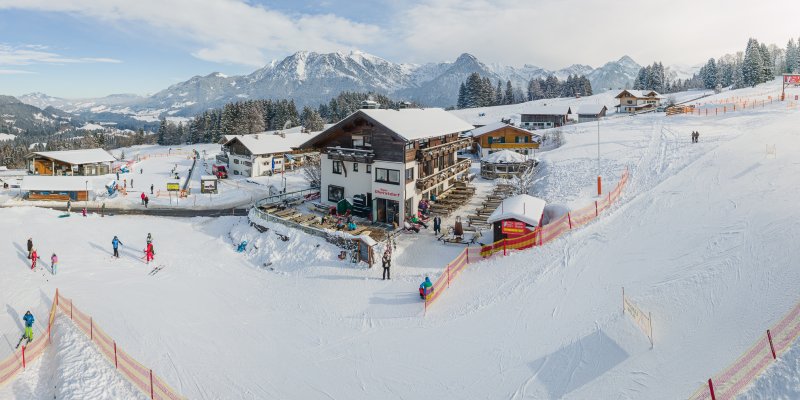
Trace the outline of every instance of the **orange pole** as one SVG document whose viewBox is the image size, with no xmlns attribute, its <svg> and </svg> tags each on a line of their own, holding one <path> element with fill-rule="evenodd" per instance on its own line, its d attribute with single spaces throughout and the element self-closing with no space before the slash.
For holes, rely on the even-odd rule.
<svg viewBox="0 0 800 400">
<path fill-rule="evenodd" d="M 597 180 L 597 191 L 599 197 L 602 193 L 602 181 L 601 176 L 598 175 Z"/>
</svg>

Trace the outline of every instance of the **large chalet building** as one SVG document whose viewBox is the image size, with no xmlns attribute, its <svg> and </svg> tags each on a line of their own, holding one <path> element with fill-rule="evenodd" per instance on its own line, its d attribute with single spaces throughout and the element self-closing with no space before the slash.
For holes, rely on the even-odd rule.
<svg viewBox="0 0 800 400">
<path fill-rule="evenodd" d="M 663 98 L 658 92 L 651 90 L 633 90 L 627 89 L 621 91 L 615 98 L 619 100 L 619 104 L 615 106 L 618 112 L 636 113 L 642 111 L 654 109 L 660 106 Z"/>
<path fill-rule="evenodd" d="M 405 108 L 401 109 L 360 109 L 305 143 L 300 148 L 312 148 L 321 152 L 321 201 L 332 205 L 344 199 L 360 198 L 371 210 L 372 221 L 389 224 L 393 223 L 402 224 L 404 217 L 416 214 L 419 200 L 449 189 L 456 181 L 469 171 L 471 161 L 457 158 L 457 151 L 471 147 L 472 139 L 458 136 L 463 132 L 472 130 L 473 126 L 448 112 L 437 108 L 424 109 Z"/>
</svg>

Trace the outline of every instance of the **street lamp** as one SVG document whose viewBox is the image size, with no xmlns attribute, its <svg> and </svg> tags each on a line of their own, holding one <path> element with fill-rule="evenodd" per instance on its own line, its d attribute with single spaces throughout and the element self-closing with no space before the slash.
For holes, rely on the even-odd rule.
<svg viewBox="0 0 800 400">
<path fill-rule="evenodd" d="M 600 118 L 598 115 L 597 122 L 597 165 L 598 169 L 597 184 L 597 188 L 598 196 L 602 196 L 602 182 L 600 168 Z"/>
</svg>

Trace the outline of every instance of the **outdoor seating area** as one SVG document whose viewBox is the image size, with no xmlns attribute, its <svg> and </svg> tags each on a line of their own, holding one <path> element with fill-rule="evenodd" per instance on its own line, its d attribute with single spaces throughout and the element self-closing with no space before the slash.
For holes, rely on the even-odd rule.
<svg viewBox="0 0 800 400">
<path fill-rule="evenodd" d="M 446 191 L 438 195 L 430 206 L 430 211 L 435 214 L 446 216 L 450 214 L 455 210 L 470 200 L 474 195 L 476 191 L 475 187 L 464 181 L 455 182 L 455 185 Z"/>
<path fill-rule="evenodd" d="M 292 222 L 305 228 L 321 231 L 342 231 L 354 236 L 366 235 L 377 241 L 385 239 L 387 234 L 383 228 L 370 224 L 361 218 L 330 215 L 326 213 L 329 210 L 321 210 L 314 208 L 312 212 L 318 212 L 322 215 L 301 210 L 295 207 L 296 204 L 279 203 L 281 204 L 264 205 L 259 207 L 261 211 L 279 218 L 282 220 Z M 348 219 L 356 226 L 355 229 L 348 229 L 346 221 Z"/>
<path fill-rule="evenodd" d="M 481 206 L 475 209 L 475 213 L 467 216 L 469 227 L 476 229 L 487 229 L 492 225 L 487 222 L 490 215 L 499 207 L 503 200 L 510 196 L 514 195 L 514 186 L 507 184 L 499 184 L 494 187 L 492 192 L 488 195 L 481 205 Z"/>
</svg>

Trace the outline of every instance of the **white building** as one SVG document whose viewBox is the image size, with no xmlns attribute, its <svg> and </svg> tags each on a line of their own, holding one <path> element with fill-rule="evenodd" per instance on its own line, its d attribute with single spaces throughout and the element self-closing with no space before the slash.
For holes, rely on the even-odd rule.
<svg viewBox="0 0 800 400">
<path fill-rule="evenodd" d="M 472 125 L 439 108 L 426 109 L 407 108 L 398 110 L 390 109 L 360 109 L 305 143 L 300 147 L 318 150 L 323 153 L 321 160 L 321 200 L 332 205 L 344 198 L 366 206 L 353 209 L 354 214 L 368 217 L 377 222 L 402 224 L 405 216 L 416 214 L 419 200 L 448 189 L 468 171 L 471 163 L 468 159 L 457 159 L 457 151 L 471 146 L 471 138 L 460 138 L 459 134 L 473 129 Z"/>
<path fill-rule="evenodd" d="M 614 107 L 618 108 L 617 112 L 621 112 L 634 113 L 659 107 L 663 98 L 660 94 L 652 90 L 631 90 L 627 89 L 620 92 L 615 98 L 619 100 L 619 104 Z"/>
<path fill-rule="evenodd" d="M 255 177 L 281 172 L 288 168 L 286 155 L 291 154 L 294 149 L 319 133 L 270 133 L 266 132 L 252 135 L 237 135 L 230 138 L 223 146 L 228 157 L 228 167 L 230 175 L 239 175 L 249 177 Z"/>
</svg>

